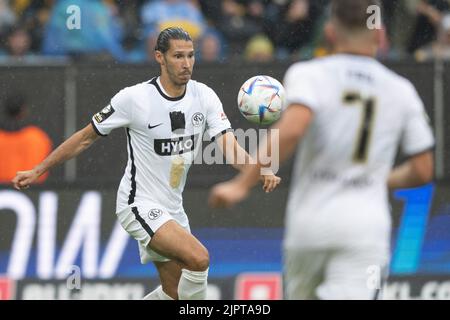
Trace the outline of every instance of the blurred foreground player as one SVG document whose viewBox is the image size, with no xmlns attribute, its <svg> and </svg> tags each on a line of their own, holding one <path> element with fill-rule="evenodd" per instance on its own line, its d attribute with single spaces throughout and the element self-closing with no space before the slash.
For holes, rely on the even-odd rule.
<svg viewBox="0 0 450 320">
<path fill-rule="evenodd" d="M 284 82 L 289 106 L 273 129 L 279 130 L 280 161 L 285 160 L 295 152 L 296 156 L 287 208 L 283 246 L 285 287 L 285 298 L 290 299 L 372 299 L 379 296 L 379 290 L 369 284 L 372 270 L 388 270 L 391 223 L 387 189 L 416 187 L 433 179 L 433 154 L 434 138 L 421 100 L 410 82 L 389 70 L 374 59 L 381 34 L 380 30 L 370 30 L 367 26 L 367 7 L 380 4 L 374 0 L 334 0 L 332 4 L 331 16 L 324 30 L 334 49 L 335 55 L 311 61 L 293 64 L 286 73 Z M 253 167 L 245 170 L 232 180 L 214 187 L 210 196 L 210 204 L 215 207 L 230 206 L 244 199 L 257 181 L 260 169 Z M 392 169 L 399 144 L 408 161 Z M 271 148 L 269 138 L 259 149 Z"/>
<path fill-rule="evenodd" d="M 213 90 L 204 84 L 191 80 L 195 60 L 193 43 L 188 33 L 179 28 L 167 28 L 160 33 L 155 50 L 155 58 L 161 68 L 161 75 L 150 80 L 121 90 L 102 111 L 94 115 L 90 124 L 72 136 L 60 146 L 45 160 L 31 171 L 19 172 L 13 181 L 16 188 L 25 189 L 45 172 L 55 165 L 76 156 L 92 144 L 98 137 L 108 135 L 114 128 L 125 127 L 128 140 L 128 163 L 118 191 L 116 211 L 120 224 L 138 243 L 142 263 L 154 262 L 162 284 L 144 298 L 150 300 L 191 299 L 205 299 L 209 264 L 208 250 L 191 234 L 188 218 L 183 208 L 182 195 L 188 170 L 198 151 L 205 131 L 216 140 L 227 161 L 240 171 L 247 165 L 236 163 L 235 159 L 246 159 L 246 163 L 252 162 L 246 151 L 239 146 L 232 132 L 228 132 L 231 127 L 219 99 Z M 266 193 L 272 191 L 281 180 L 272 174 L 261 176 Z"/>
</svg>

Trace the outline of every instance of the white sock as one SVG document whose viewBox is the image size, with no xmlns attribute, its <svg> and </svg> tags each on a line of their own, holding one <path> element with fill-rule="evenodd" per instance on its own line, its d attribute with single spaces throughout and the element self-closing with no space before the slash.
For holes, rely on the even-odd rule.
<svg viewBox="0 0 450 320">
<path fill-rule="evenodd" d="M 144 297 L 143 300 L 174 300 L 162 290 L 162 286 L 161 285 Z"/>
<path fill-rule="evenodd" d="M 186 269 L 182 269 L 182 275 L 181 275 L 178 287 L 178 296 L 180 300 L 202 300 L 206 299 L 208 269 L 204 271 L 191 271 Z"/>
</svg>

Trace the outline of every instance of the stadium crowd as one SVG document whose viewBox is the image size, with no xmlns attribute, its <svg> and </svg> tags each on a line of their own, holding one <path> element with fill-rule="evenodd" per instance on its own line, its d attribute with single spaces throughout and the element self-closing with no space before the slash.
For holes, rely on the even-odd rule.
<svg viewBox="0 0 450 320">
<path fill-rule="evenodd" d="M 0 0 L 0 62 L 16 60 L 32 63 L 44 59 L 66 58 L 93 61 L 112 60 L 125 63 L 140 63 L 152 61 L 156 35 L 167 26 L 177 25 L 182 27 L 192 35 L 197 45 L 197 60 L 204 62 L 223 62 L 240 59 L 256 62 L 265 62 L 276 60 L 306 59 L 327 54 L 327 46 L 323 39 L 322 27 L 328 12 L 328 0 L 126 0 Z M 450 0 L 383 0 L 386 38 L 379 54 L 380 59 L 400 59 L 411 57 L 424 61 L 437 58 L 450 59 Z M 67 21 L 78 13 L 68 8 L 72 5 L 79 6 L 80 28 L 69 28 Z"/>
</svg>

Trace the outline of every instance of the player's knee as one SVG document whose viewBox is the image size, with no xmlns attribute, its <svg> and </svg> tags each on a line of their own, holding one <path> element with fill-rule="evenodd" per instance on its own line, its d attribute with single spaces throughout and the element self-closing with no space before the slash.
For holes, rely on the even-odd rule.
<svg viewBox="0 0 450 320">
<path fill-rule="evenodd" d="M 190 271 L 204 271 L 208 269 L 209 265 L 209 254 L 206 248 L 202 248 L 202 249 L 197 251 L 192 257 L 188 267 Z"/>
</svg>

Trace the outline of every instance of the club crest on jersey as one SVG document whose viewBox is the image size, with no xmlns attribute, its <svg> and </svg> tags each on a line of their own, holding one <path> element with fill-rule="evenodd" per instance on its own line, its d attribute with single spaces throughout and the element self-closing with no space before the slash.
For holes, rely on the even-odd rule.
<svg viewBox="0 0 450 320">
<path fill-rule="evenodd" d="M 199 112 L 196 112 L 192 117 L 192 123 L 194 127 L 198 127 L 202 125 L 204 122 L 205 118 L 203 114 Z"/>
<path fill-rule="evenodd" d="M 193 151 L 198 140 L 199 134 L 194 134 L 196 135 L 185 136 L 169 139 L 154 139 L 154 149 L 157 154 L 161 156 L 168 156 L 180 154 L 187 152 Z"/>
<path fill-rule="evenodd" d="M 94 115 L 94 119 L 95 119 L 97 123 L 100 123 L 107 119 L 109 117 L 115 112 L 114 108 L 110 105 L 108 105 L 108 106 L 102 109 L 101 111 Z"/>
<path fill-rule="evenodd" d="M 162 214 L 163 213 L 162 210 L 158 209 L 154 208 L 156 209 L 152 209 L 148 212 L 148 216 L 150 220 L 155 220 L 159 218 Z"/>
</svg>

